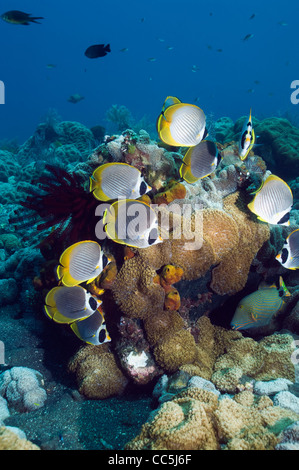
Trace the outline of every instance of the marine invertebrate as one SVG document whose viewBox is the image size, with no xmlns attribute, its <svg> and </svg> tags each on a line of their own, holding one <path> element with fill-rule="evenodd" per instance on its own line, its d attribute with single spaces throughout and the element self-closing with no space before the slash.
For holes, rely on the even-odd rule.
<svg viewBox="0 0 299 470">
<path fill-rule="evenodd" d="M 117 365 L 114 356 L 105 345 L 97 346 L 88 345 L 81 348 L 69 362 L 69 371 L 75 374 L 78 385 L 78 389 L 81 394 L 88 398 L 98 399 L 102 399 L 123 393 L 128 381 Z"/>
<path fill-rule="evenodd" d="M 218 389 L 223 391 L 235 393 L 242 382 L 242 376 L 249 376 L 257 380 L 270 380 L 278 378 L 284 378 L 295 381 L 295 370 L 294 365 L 291 360 L 291 355 L 294 348 L 292 335 L 273 335 L 263 338 L 259 343 L 250 338 L 241 338 L 230 345 L 230 347 L 227 352 L 219 356 L 216 360 L 213 367 L 214 371 L 211 379 Z"/>
<path fill-rule="evenodd" d="M 1 427 L 0 428 L 0 450 L 40 450 L 40 448 L 36 445 L 29 441 L 23 438 L 18 437 L 16 433 L 4 426 L 3 426 Z"/>
<path fill-rule="evenodd" d="M 116 303 L 124 314 L 132 318 L 145 318 L 153 313 L 153 306 L 156 311 L 162 311 L 163 309 L 165 294 L 163 288 L 157 284 L 153 283 L 156 271 L 144 263 L 140 257 L 136 256 L 125 261 L 120 269 L 118 274 L 112 286 L 112 291 L 114 299 Z"/>
<path fill-rule="evenodd" d="M 189 387 L 184 391 L 179 393 L 173 398 L 160 406 L 149 421 L 143 425 L 139 434 L 125 446 L 125 450 L 217 450 L 221 449 L 232 450 L 273 450 L 279 441 L 278 434 L 290 424 L 297 421 L 298 414 L 274 405 L 269 397 L 260 397 L 256 400 L 251 391 L 241 392 L 232 398 L 225 397 L 218 401 L 218 397 L 214 392 L 193 387 Z"/>
<path fill-rule="evenodd" d="M 42 374 L 35 370 L 25 367 L 14 367 L 8 370 L 7 370 L 0 375 L 0 394 L 7 399 L 8 403 L 20 411 L 33 411 L 43 406 L 47 398 L 47 393 L 43 387 L 44 383 Z"/>
<path fill-rule="evenodd" d="M 66 240 L 69 243 L 81 241 L 85 239 L 95 240 L 95 227 L 98 219 L 95 215 L 95 209 L 98 203 L 91 193 L 85 191 L 80 177 L 74 172 L 71 174 L 62 168 L 49 165 L 46 165 L 47 172 L 39 179 L 39 185 L 29 188 L 27 199 L 20 204 L 29 210 L 25 217 L 25 224 L 31 224 L 36 221 L 36 214 L 43 220 L 37 226 L 37 230 L 42 231 L 52 227 L 56 227 L 47 236 L 43 243 L 59 242 L 63 245 Z"/>
<path fill-rule="evenodd" d="M 196 357 L 196 347 L 194 339 L 191 333 L 184 329 L 182 329 L 171 335 L 167 334 L 161 338 L 159 343 L 154 348 L 154 355 L 159 365 L 165 370 L 169 372 L 174 372 L 181 366 L 189 363 L 193 363 Z"/>
</svg>

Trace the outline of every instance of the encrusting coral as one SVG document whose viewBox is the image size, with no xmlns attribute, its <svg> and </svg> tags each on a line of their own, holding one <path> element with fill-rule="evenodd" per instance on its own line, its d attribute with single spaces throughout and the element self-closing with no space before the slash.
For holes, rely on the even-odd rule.
<svg viewBox="0 0 299 470">
<path fill-rule="evenodd" d="M 263 396 L 256 398 L 250 390 L 239 393 L 232 398 L 226 397 L 219 400 L 215 393 L 195 387 L 189 388 L 178 394 L 171 400 L 160 406 L 149 421 L 142 426 L 140 434 L 125 446 L 125 450 L 217 450 L 221 449 L 234 450 L 273 450 L 278 442 L 278 434 L 287 426 L 298 419 L 298 415 L 291 411 L 273 405 L 271 398 Z"/>
</svg>

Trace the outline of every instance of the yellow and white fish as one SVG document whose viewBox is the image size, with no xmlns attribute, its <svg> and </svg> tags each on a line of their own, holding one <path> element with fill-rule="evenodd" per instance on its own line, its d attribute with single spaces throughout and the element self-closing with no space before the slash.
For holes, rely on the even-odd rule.
<svg viewBox="0 0 299 470">
<path fill-rule="evenodd" d="M 293 270 L 299 269 L 299 228 L 289 234 L 285 241 L 282 250 L 277 254 L 276 258 L 281 264 L 285 268 Z"/>
<path fill-rule="evenodd" d="M 107 163 L 100 166 L 94 171 L 92 176 L 90 179 L 90 190 L 97 200 L 106 201 L 117 199 L 135 199 L 140 197 L 152 189 L 145 181 L 140 171 L 135 167 L 125 163 L 113 163 Z"/>
<path fill-rule="evenodd" d="M 56 322 L 69 324 L 77 320 L 86 318 L 93 315 L 102 302 L 95 298 L 81 286 L 65 287 L 67 286 L 57 286 L 50 290 L 46 296 L 44 309 L 47 316 Z"/>
<path fill-rule="evenodd" d="M 73 331 L 79 339 L 89 344 L 98 345 L 112 341 L 107 330 L 106 325 L 105 319 L 101 307 L 95 311 L 95 313 L 85 319 L 73 322 L 70 326 Z"/>
<path fill-rule="evenodd" d="M 157 216 L 153 209 L 147 204 L 141 201 L 129 199 L 114 202 L 105 212 L 103 218 L 103 224 L 106 232 L 109 238 L 118 243 L 137 248 L 145 248 L 163 241 L 159 234 Z"/>
<path fill-rule="evenodd" d="M 167 144 L 171 146 L 186 146 L 188 147 L 196 145 L 207 136 L 206 123 L 205 115 L 201 108 L 191 104 L 182 103 L 177 97 L 167 97 L 162 108 L 162 110 L 157 120 L 157 131 L 160 139 Z"/>
<path fill-rule="evenodd" d="M 285 305 L 285 298 L 291 295 L 284 283 L 282 277 L 279 278 L 279 289 L 275 284 L 270 286 L 263 284 L 261 284 L 258 290 L 243 298 L 239 303 L 231 322 L 231 327 L 235 330 L 248 329 L 267 325 L 271 320 L 274 315 L 280 311 L 282 311 Z"/>
<path fill-rule="evenodd" d="M 67 248 L 60 257 L 59 264 L 57 268 L 57 276 L 64 286 L 72 287 L 84 282 L 90 283 L 101 273 L 107 264 L 109 264 L 110 260 L 102 251 L 100 246 L 97 242 L 88 240 L 76 243 Z"/>
<path fill-rule="evenodd" d="M 251 108 L 248 120 L 245 121 L 242 131 L 239 143 L 239 156 L 242 161 L 246 159 L 249 153 L 253 147 L 255 142 L 255 134 L 252 123 Z"/>
<path fill-rule="evenodd" d="M 271 175 L 266 178 L 262 185 L 256 192 L 253 201 L 248 204 L 248 208 L 255 214 L 256 214 L 259 220 L 272 224 L 289 225 L 289 217 L 293 202 L 293 197 L 292 192 L 287 183 L 277 176 L 271 174 Z"/>
<path fill-rule="evenodd" d="M 180 175 L 186 182 L 191 183 L 195 183 L 198 179 L 207 177 L 213 172 L 215 171 L 222 157 L 215 143 L 211 141 L 204 140 L 195 146 L 190 148 L 184 156 L 183 163 L 180 168 Z"/>
</svg>

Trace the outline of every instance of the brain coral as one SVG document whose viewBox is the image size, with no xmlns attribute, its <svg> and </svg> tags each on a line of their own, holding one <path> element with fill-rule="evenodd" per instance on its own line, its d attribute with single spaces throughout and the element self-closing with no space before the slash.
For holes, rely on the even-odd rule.
<svg viewBox="0 0 299 470">
<path fill-rule="evenodd" d="M 98 346 L 88 345 L 81 348 L 72 359 L 69 364 L 69 371 L 75 373 L 77 379 L 79 392 L 87 398 L 102 399 L 115 395 L 121 394 L 124 390 L 128 382 L 127 378 L 123 374 L 117 365 L 113 354 L 109 351 L 105 345 Z"/>
<path fill-rule="evenodd" d="M 294 412 L 275 406 L 269 398 L 264 396 L 256 399 L 250 391 L 241 392 L 232 398 L 225 397 L 218 401 L 217 396 L 212 392 L 192 387 L 178 394 L 172 400 L 162 404 L 151 419 L 142 426 L 140 434 L 125 446 L 125 450 L 216 450 L 220 449 L 227 450 L 273 450 L 278 442 L 278 433 L 293 422 L 297 421 L 298 417 Z"/>
</svg>

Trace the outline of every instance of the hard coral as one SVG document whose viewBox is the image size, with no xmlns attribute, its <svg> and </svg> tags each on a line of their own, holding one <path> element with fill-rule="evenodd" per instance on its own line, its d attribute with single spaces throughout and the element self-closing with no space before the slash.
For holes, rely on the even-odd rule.
<svg viewBox="0 0 299 470">
<path fill-rule="evenodd" d="M 174 334 L 168 334 L 163 338 L 160 341 L 154 348 L 154 355 L 158 363 L 165 371 L 172 372 L 177 371 L 179 367 L 185 364 L 193 363 L 196 357 L 196 347 L 194 339 L 190 332 L 184 329 L 182 329 Z"/>
<path fill-rule="evenodd" d="M 125 446 L 125 450 L 216 450 L 220 449 L 229 450 L 273 450 L 279 440 L 277 436 L 279 432 L 298 419 L 298 415 L 291 411 L 273 405 L 269 397 L 260 397 L 256 400 L 253 394 L 247 391 L 237 394 L 233 398 L 225 397 L 219 401 L 216 394 L 211 391 L 199 389 L 195 387 L 190 388 L 176 395 L 172 400 L 162 404 L 148 422 L 143 425 L 140 434 Z"/>
<path fill-rule="evenodd" d="M 165 294 L 163 288 L 157 284 L 152 282 L 157 272 L 145 264 L 141 257 L 137 256 L 125 261 L 122 266 L 112 286 L 112 292 L 115 301 L 120 308 L 124 315 L 134 318 L 146 318 L 146 316 L 151 315 L 156 311 L 163 310 Z"/>
<path fill-rule="evenodd" d="M 117 365 L 113 354 L 103 345 L 99 346 L 88 345 L 81 348 L 72 359 L 69 364 L 69 371 L 75 373 L 78 385 L 79 392 L 87 398 L 102 399 L 123 393 L 128 381 Z"/>
</svg>

